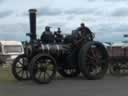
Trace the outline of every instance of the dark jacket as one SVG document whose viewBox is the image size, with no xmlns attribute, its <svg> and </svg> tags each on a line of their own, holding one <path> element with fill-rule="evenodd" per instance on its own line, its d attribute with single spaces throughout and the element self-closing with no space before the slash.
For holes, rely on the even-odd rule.
<svg viewBox="0 0 128 96">
<path fill-rule="evenodd" d="M 45 33 L 44 31 L 42 35 L 41 36 L 41 40 L 43 44 L 49 44 L 50 42 L 50 44 L 53 43 L 54 43 L 54 34 L 53 36 L 52 32 L 45 31 Z"/>
<path fill-rule="evenodd" d="M 57 32 L 54 34 L 55 42 L 58 43 L 62 43 L 63 41 L 63 35 Z"/>
<path fill-rule="evenodd" d="M 78 30 L 80 33 L 79 33 L 81 37 L 82 38 L 89 39 L 93 39 L 91 30 L 87 27 L 79 27 Z"/>
</svg>

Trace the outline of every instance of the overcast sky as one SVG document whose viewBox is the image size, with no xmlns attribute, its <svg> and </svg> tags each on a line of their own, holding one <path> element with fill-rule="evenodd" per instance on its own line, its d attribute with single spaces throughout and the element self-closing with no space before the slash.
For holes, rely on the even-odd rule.
<svg viewBox="0 0 128 96">
<path fill-rule="evenodd" d="M 84 22 L 86 26 L 88 26 L 96 35 L 96 39 L 102 41 L 122 41 L 123 39 L 123 34 L 128 33 L 128 0 L 0 0 L 0 40 L 25 40 L 28 38 L 24 35 L 29 31 L 29 24 L 28 9 L 32 8 L 36 8 L 38 10 L 37 15 L 38 15 L 37 20 L 37 28 L 38 36 L 41 36 L 40 35 L 44 29 L 44 26 L 49 25 L 52 27 L 52 31 L 55 31 L 57 27 L 61 27 L 63 32 L 66 33 L 70 33 L 71 31 L 79 26 L 81 22 Z"/>
</svg>

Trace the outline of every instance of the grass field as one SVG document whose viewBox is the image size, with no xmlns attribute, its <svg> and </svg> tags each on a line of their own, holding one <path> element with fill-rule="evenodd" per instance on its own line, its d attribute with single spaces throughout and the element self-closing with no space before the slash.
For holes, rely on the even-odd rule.
<svg viewBox="0 0 128 96">
<path fill-rule="evenodd" d="M 6 64 L 2 66 L 0 66 L 0 84 L 5 83 L 9 83 L 14 82 L 12 83 L 20 82 L 14 78 L 11 71 L 11 65 L 6 65 Z M 56 75 L 56 78 L 55 79 L 59 80 L 63 80 L 67 78 L 62 77 L 58 72 Z M 106 75 L 110 75 L 109 72 L 109 70 Z M 128 74 L 126 75 L 121 75 L 124 76 L 128 76 Z M 83 77 L 83 76 L 82 75 L 82 77 Z M 119 77 L 120 77 L 120 76 L 119 75 Z"/>
<path fill-rule="evenodd" d="M 15 80 L 13 76 L 12 75 L 11 70 L 11 66 L 0 66 L 0 83 L 4 83 L 7 82 L 5 83 L 10 82 L 14 82 Z"/>
<path fill-rule="evenodd" d="M 13 76 L 11 70 L 11 66 L 9 65 L 3 65 L 5 66 L 0 66 L 0 84 L 3 83 L 7 83 L 16 82 L 20 82 L 16 80 Z M 56 79 L 65 79 L 57 73 L 56 76 L 55 80 Z"/>
</svg>

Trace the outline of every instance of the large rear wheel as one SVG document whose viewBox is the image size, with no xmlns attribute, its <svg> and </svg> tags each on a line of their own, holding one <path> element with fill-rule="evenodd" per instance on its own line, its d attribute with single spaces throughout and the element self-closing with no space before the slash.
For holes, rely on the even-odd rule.
<svg viewBox="0 0 128 96">
<path fill-rule="evenodd" d="M 90 80 L 101 79 L 103 76 L 104 78 L 105 73 L 107 72 L 108 66 L 108 55 L 106 50 L 104 46 L 99 42 L 93 41 L 94 42 L 89 42 L 82 47 L 80 51 L 79 57 L 80 69 L 83 74 L 86 78 Z"/>
</svg>

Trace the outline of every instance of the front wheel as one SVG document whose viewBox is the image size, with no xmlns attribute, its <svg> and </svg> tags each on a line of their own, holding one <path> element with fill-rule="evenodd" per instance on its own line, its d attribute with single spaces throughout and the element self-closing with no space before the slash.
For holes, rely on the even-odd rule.
<svg viewBox="0 0 128 96">
<path fill-rule="evenodd" d="M 38 55 L 34 56 L 31 62 L 30 71 L 32 78 L 33 81 L 40 84 L 45 84 L 50 83 L 53 78 L 55 77 L 56 71 L 56 61 L 55 60 L 51 55 L 47 54 L 39 53 L 41 54 L 36 54 Z"/>
<path fill-rule="evenodd" d="M 86 78 L 90 80 L 94 80 L 103 78 L 106 72 L 107 72 L 108 66 L 108 55 L 106 50 L 104 46 L 99 42 L 93 41 L 94 42 L 89 42 L 82 47 L 80 51 L 79 58 L 80 69 L 83 74 Z"/>
<path fill-rule="evenodd" d="M 24 55 L 19 55 L 14 61 L 12 65 L 12 73 L 14 77 L 18 80 L 29 80 L 30 78 L 30 73 L 28 69 L 29 63 L 29 61 L 26 55 L 22 54 Z"/>
</svg>

